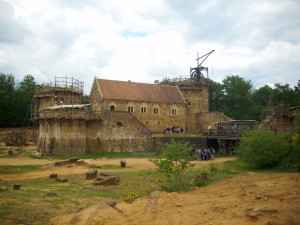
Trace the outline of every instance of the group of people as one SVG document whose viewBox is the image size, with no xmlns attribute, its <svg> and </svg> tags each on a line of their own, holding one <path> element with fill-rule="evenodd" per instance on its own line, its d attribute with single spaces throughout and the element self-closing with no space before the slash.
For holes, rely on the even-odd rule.
<svg viewBox="0 0 300 225">
<path fill-rule="evenodd" d="M 208 160 L 212 160 L 214 159 L 215 149 L 211 147 L 210 148 L 206 148 L 204 149 L 198 148 L 191 150 L 190 155 L 193 160 L 198 160 L 198 161 L 202 160 L 204 161 Z"/>
<path fill-rule="evenodd" d="M 163 133 L 163 134 L 178 133 L 183 133 L 184 131 L 185 130 L 181 127 L 177 126 L 178 127 L 172 126 L 174 127 L 170 127 L 164 128 Z"/>
</svg>

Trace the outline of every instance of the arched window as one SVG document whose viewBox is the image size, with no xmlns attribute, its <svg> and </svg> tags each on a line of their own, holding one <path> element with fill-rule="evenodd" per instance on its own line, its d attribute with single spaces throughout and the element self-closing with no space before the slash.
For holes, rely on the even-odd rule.
<svg viewBox="0 0 300 225">
<path fill-rule="evenodd" d="M 171 108 L 171 114 L 174 115 L 178 115 L 179 114 L 179 110 L 177 106 L 175 105 L 174 104 Z"/>
<path fill-rule="evenodd" d="M 133 102 L 129 102 L 127 105 L 127 109 L 129 113 L 130 112 L 133 113 L 134 111 L 134 103 Z"/>
<path fill-rule="evenodd" d="M 116 111 L 117 106 L 116 108 L 116 103 L 112 101 L 113 102 L 109 102 L 108 106 L 108 110 L 114 111 L 115 109 Z"/>
<path fill-rule="evenodd" d="M 142 103 L 141 105 L 140 112 L 143 113 L 147 113 L 147 109 L 148 105 L 146 103 Z"/>
</svg>

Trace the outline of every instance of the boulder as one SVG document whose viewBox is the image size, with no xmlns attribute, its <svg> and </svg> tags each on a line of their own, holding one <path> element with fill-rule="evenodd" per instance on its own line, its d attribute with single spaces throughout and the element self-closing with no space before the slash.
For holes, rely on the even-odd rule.
<svg viewBox="0 0 300 225">
<path fill-rule="evenodd" d="M 43 155 L 41 153 L 37 151 L 33 151 L 31 154 L 32 156 L 36 157 L 40 157 Z"/>
<path fill-rule="evenodd" d="M 97 176 L 97 170 L 91 170 L 92 171 L 88 171 L 86 174 L 86 179 L 95 179 Z"/>
<path fill-rule="evenodd" d="M 117 203 L 114 201 L 110 202 L 105 203 L 107 204 L 107 205 L 112 207 L 116 206 Z"/>
</svg>

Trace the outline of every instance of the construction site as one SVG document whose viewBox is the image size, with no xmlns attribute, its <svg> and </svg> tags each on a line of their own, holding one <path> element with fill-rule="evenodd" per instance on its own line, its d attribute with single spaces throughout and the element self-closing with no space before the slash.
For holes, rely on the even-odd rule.
<svg viewBox="0 0 300 225">
<path fill-rule="evenodd" d="M 221 112 L 209 112 L 208 92 L 209 88 L 208 77 L 208 68 L 201 65 L 214 51 L 214 49 L 201 57 L 197 56 L 197 67 L 190 67 L 190 75 L 186 77 L 181 76 L 171 79 L 167 77 L 163 78 L 162 82 L 156 81 L 152 84 L 120 81 L 106 80 L 95 77 L 89 96 L 84 96 L 84 82 L 76 79 L 67 77 L 55 77 L 54 82 L 36 86 L 32 108 L 32 118 L 33 126 L 31 130 L 18 129 L 6 134 L 2 141 L 8 145 L 15 145 L 19 146 L 34 142 L 38 144 L 38 151 L 44 155 L 73 155 L 102 152 L 131 152 L 158 151 L 157 142 L 167 142 L 171 139 L 154 136 L 163 133 L 167 129 L 181 130 L 188 134 L 197 134 L 201 137 L 194 140 L 188 139 L 192 144 L 204 147 L 213 147 L 225 155 L 230 154 L 234 147 L 247 130 L 260 126 L 275 131 L 293 132 L 293 120 L 299 111 L 299 107 L 290 108 L 286 105 L 269 108 L 264 113 L 265 120 L 260 123 L 254 120 L 233 120 Z M 233 127 L 238 127 L 234 132 Z"/>
</svg>

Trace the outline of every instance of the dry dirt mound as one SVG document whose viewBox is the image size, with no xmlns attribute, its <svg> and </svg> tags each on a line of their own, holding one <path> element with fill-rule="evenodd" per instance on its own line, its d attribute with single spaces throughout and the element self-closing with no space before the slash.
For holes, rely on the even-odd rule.
<svg viewBox="0 0 300 225">
<path fill-rule="evenodd" d="M 98 203 L 78 213 L 60 216 L 51 220 L 49 224 L 54 225 L 70 224 L 75 225 L 102 225 L 107 224 L 111 225 L 116 224 L 129 225 L 152 224 L 186 224 L 190 225 L 197 224 L 225 225 L 240 224 L 288 224 L 293 225 L 300 224 L 300 205 L 299 174 L 253 174 L 245 176 L 235 176 L 206 187 L 200 188 L 187 193 L 176 193 L 154 192 L 149 196 L 137 200 L 130 204 L 125 203 L 117 204 L 114 208 L 104 203 Z"/>
</svg>

